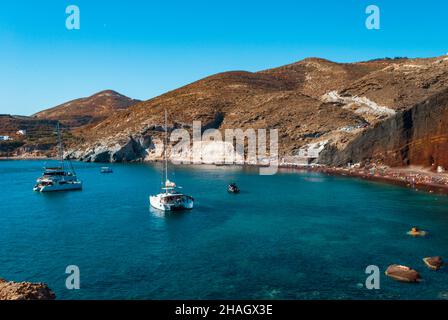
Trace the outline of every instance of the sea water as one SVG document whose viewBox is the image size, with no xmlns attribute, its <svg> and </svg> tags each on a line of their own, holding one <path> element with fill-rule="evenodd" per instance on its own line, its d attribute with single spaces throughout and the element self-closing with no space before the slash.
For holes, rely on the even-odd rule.
<svg viewBox="0 0 448 320">
<path fill-rule="evenodd" d="M 46 282 L 60 299 L 448 299 L 448 271 L 433 272 L 424 266 L 421 258 L 438 255 L 448 257 L 448 197 L 424 193 L 389 185 L 356 179 L 282 170 L 274 176 L 260 176 L 256 168 L 201 166 L 171 166 L 170 178 L 183 187 L 182 191 L 195 197 L 195 209 L 184 213 L 164 214 L 149 207 L 148 195 L 159 193 L 161 182 L 161 166 L 156 164 L 113 164 L 113 174 L 100 174 L 100 164 L 74 163 L 78 175 L 85 185 L 82 191 L 42 194 L 31 191 L 36 179 L 41 173 L 45 161 L 0 161 L 0 278 L 15 281 Z M 418 284 L 397 283 L 383 275 L 389 264 L 404 264 L 417 269 L 425 280 Z M 381 273 L 379 290 L 368 290 L 364 284 L 368 275 L 364 271 L 369 264 L 378 266 Z M 80 271 L 80 290 L 66 289 L 66 268 L 70 265 L 78 266 Z M 411 238 L 405 234 L 414 224 L 429 232 L 429 237 Z M 227 193 L 227 185 L 235 181 L 243 192 L 237 195 Z"/>
</svg>

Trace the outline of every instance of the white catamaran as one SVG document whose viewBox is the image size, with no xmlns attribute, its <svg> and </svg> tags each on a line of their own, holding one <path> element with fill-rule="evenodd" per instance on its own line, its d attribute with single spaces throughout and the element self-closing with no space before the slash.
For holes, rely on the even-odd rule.
<svg viewBox="0 0 448 320">
<path fill-rule="evenodd" d="M 60 165 L 55 167 L 45 167 L 43 174 L 40 178 L 37 179 L 37 183 L 32 190 L 39 192 L 69 191 L 72 190 L 82 190 L 82 182 L 78 180 L 76 174 L 72 165 L 70 161 L 68 161 L 69 167 L 66 166 L 63 155 L 63 149 L 61 136 L 60 131 L 59 124 L 58 122 L 57 127 L 59 157 Z"/>
<path fill-rule="evenodd" d="M 164 156 L 164 167 L 162 187 L 162 193 L 149 197 L 150 205 L 155 208 L 159 210 L 165 211 L 188 210 L 193 209 L 194 204 L 194 200 L 191 196 L 185 195 L 181 193 L 176 190 L 176 184 L 168 179 L 168 170 L 167 147 L 167 113 L 165 109 L 165 133 Z"/>
</svg>

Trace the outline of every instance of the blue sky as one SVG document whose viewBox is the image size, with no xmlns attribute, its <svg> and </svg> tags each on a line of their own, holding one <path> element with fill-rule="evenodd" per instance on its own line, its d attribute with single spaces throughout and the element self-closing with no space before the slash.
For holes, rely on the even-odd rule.
<svg viewBox="0 0 448 320">
<path fill-rule="evenodd" d="M 448 52 L 448 35 L 446 21 L 448 1 L 442 0 L 413 1 L 395 0 L 343 0 L 333 1 L 315 0 L 311 1 L 271 0 L 182 1 L 176 0 L 155 1 L 127 0 L 118 1 L 92 0 L 42 0 L 38 1 L 8 0 L 0 2 L 0 113 L 22 114 L 27 115 L 72 99 L 87 96 L 105 89 L 112 89 L 134 98 L 147 99 L 212 74 L 232 70 L 256 71 L 291 63 L 306 57 L 317 56 L 340 62 L 349 62 L 389 56 L 425 57 L 442 55 Z M 381 30 L 366 30 L 365 25 L 365 7 L 375 3 L 381 10 Z M 81 29 L 69 31 L 65 27 L 65 8 L 73 3 L 81 10 Z"/>
</svg>

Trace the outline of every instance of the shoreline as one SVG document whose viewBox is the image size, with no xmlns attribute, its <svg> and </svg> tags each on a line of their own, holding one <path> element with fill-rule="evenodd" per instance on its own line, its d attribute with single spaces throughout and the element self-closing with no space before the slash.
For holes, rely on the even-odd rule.
<svg viewBox="0 0 448 320">
<path fill-rule="evenodd" d="M 327 175 L 349 177 L 403 187 L 417 191 L 421 191 L 433 194 L 448 195 L 448 173 L 434 173 L 427 170 L 416 170 L 411 167 L 391 168 L 383 166 L 379 168 L 375 166 L 369 167 L 347 168 L 341 167 L 330 167 L 322 165 L 296 166 L 298 165 L 279 165 L 278 169 L 291 169 L 295 171 L 323 173 Z M 20 156 L 18 157 L 0 157 L 0 161 L 41 160 L 55 160 L 56 158 L 40 156 Z M 198 165 L 212 165 L 217 167 L 236 166 L 242 167 L 246 166 L 251 167 L 263 167 L 262 165 L 250 164 L 234 164 L 230 165 L 224 164 L 195 164 Z M 152 160 L 150 161 L 137 161 L 141 163 L 156 163 L 160 161 Z M 434 179 L 439 180 L 434 183 Z"/>
<path fill-rule="evenodd" d="M 0 161 L 12 161 L 29 160 L 57 160 L 57 158 L 41 156 L 27 156 L 23 157 L 0 157 Z"/>
<path fill-rule="evenodd" d="M 350 177 L 365 180 L 398 186 L 418 191 L 422 191 L 427 193 L 443 195 L 448 195 L 448 184 L 421 181 L 424 179 L 429 177 L 429 175 L 420 174 L 420 179 L 415 179 L 416 173 L 409 168 L 390 169 L 390 173 L 381 175 L 377 173 L 372 174 L 364 169 L 358 169 L 356 170 L 352 169 L 329 167 L 319 167 L 313 168 L 306 169 L 306 171 L 313 172 L 317 172 L 329 175 Z M 443 178 L 448 180 L 448 176 Z"/>
</svg>

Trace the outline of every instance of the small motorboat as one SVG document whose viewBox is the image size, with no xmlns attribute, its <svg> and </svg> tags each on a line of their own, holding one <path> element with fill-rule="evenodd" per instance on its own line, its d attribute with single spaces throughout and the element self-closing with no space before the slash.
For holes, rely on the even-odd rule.
<svg viewBox="0 0 448 320">
<path fill-rule="evenodd" d="M 102 167 L 101 169 L 101 173 L 106 174 L 113 173 L 113 172 L 112 168 L 108 167 Z"/>
<path fill-rule="evenodd" d="M 240 189 L 239 188 L 235 183 L 230 183 L 232 184 L 228 185 L 228 191 L 229 193 L 233 193 L 235 194 L 240 193 Z"/>
</svg>

